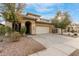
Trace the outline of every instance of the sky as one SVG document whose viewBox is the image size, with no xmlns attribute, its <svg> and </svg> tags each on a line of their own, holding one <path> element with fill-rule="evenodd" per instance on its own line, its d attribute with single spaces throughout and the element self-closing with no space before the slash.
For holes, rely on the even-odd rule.
<svg viewBox="0 0 79 59">
<path fill-rule="evenodd" d="M 54 17 L 55 17 L 55 16 L 57 12 L 57 11 L 68 12 L 70 16 L 72 22 L 79 23 L 79 3 L 27 3 L 29 4 L 25 4 L 27 5 L 25 6 L 23 14 L 25 14 L 29 12 L 32 13 L 37 14 L 42 16 L 40 17 L 50 20 Z M 1 17 L 0 18 L 0 22 L 2 22 Z"/>
<path fill-rule="evenodd" d="M 28 13 L 28 12 L 36 14 L 41 15 L 42 18 L 45 18 L 49 20 L 55 16 L 57 12 L 57 11 L 68 12 L 70 16 L 72 21 L 75 22 L 79 22 L 79 3 L 36 3 L 38 4 L 33 3 L 31 4 L 26 4 L 26 6 L 24 10 L 24 13 Z"/>
</svg>

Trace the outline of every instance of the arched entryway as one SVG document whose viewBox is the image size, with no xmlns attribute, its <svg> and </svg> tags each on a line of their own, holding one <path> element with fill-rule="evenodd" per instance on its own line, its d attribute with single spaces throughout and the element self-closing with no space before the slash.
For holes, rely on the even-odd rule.
<svg viewBox="0 0 79 59">
<path fill-rule="evenodd" d="M 31 34 L 31 22 L 27 21 L 26 23 L 25 21 L 26 33 L 27 34 Z"/>
</svg>

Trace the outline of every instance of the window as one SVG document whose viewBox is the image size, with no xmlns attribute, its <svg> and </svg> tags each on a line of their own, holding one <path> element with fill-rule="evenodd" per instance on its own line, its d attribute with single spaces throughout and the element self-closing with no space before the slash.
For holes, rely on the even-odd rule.
<svg viewBox="0 0 79 59">
<path fill-rule="evenodd" d="M 21 23 L 17 22 L 13 22 L 12 27 L 13 31 L 21 32 L 20 31 L 21 27 Z"/>
</svg>

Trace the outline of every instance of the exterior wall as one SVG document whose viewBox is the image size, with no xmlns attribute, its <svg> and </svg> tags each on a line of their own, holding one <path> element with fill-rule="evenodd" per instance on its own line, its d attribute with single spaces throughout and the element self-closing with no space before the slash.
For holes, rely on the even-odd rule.
<svg viewBox="0 0 79 59">
<path fill-rule="evenodd" d="M 40 26 L 41 27 L 49 27 L 49 33 L 51 33 L 53 29 L 53 25 L 52 25 L 48 23 L 40 23 L 42 22 L 38 23 L 40 22 L 35 22 L 35 20 L 26 19 L 22 21 L 21 22 L 21 27 L 25 27 L 25 24 L 28 20 L 31 24 L 31 29 L 30 27 L 31 33 L 32 34 L 36 34 L 36 27 Z M 8 22 L 6 22 L 6 26 L 8 26 L 12 28 L 12 23 Z"/>
<path fill-rule="evenodd" d="M 25 19 L 25 20 L 21 22 L 21 27 L 24 26 L 25 28 L 25 24 L 28 20 L 31 24 L 31 28 L 30 31 L 31 29 L 31 34 L 35 34 L 35 21 L 33 20 Z"/>
<path fill-rule="evenodd" d="M 7 22 L 6 20 L 5 25 L 10 27 L 11 29 L 12 27 L 12 23 L 11 22 Z"/>
</svg>

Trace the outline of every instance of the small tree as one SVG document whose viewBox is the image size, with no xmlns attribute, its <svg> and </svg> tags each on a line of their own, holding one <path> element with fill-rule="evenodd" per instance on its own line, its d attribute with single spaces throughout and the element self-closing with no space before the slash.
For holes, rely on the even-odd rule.
<svg viewBox="0 0 79 59">
<path fill-rule="evenodd" d="M 61 13 L 61 11 L 58 11 L 56 15 L 52 20 L 52 24 L 57 28 L 59 27 L 59 22 L 58 18 Z"/>
<path fill-rule="evenodd" d="M 25 35 L 26 29 L 25 27 L 22 27 L 20 31 L 21 34 L 24 35 Z"/>
<path fill-rule="evenodd" d="M 0 12 L 4 15 L 2 16 L 6 19 L 5 20 L 13 22 L 11 21 L 18 21 L 22 20 L 22 18 L 21 14 L 24 10 L 25 4 L 21 3 L 16 3 L 18 4 L 14 3 L 2 3 L 0 6 Z"/>
<path fill-rule="evenodd" d="M 60 28 L 61 30 L 61 34 L 63 34 L 63 31 L 62 30 L 64 29 L 71 23 L 69 14 L 66 12 L 63 14 L 64 16 L 60 18 L 62 19 L 58 20 L 58 17 L 61 15 L 58 15 L 59 11 L 56 15 L 56 17 L 52 20 L 52 24 L 57 28 Z M 64 18 L 63 19 L 63 17 L 64 17 Z M 61 21 L 60 22 L 60 20 L 61 20 Z"/>
<path fill-rule="evenodd" d="M 0 11 L 3 14 L 3 16 L 5 18 L 5 21 L 8 21 L 14 23 L 15 24 L 17 22 L 18 25 L 18 22 L 20 23 L 23 19 L 22 13 L 24 11 L 25 4 L 22 3 L 17 3 L 17 4 L 16 3 L 2 3 L 2 4 L 0 4 Z M 15 22 L 15 23 L 14 22 Z"/>
</svg>

